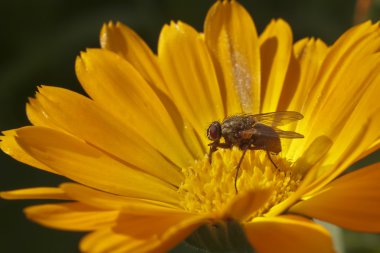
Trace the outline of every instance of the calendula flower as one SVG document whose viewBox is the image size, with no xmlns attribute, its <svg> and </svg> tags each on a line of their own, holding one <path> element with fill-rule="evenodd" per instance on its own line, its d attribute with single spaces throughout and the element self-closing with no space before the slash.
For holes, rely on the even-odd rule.
<svg viewBox="0 0 380 253">
<path fill-rule="evenodd" d="M 18 160 L 42 170 L 61 175 L 72 180 L 57 187 L 30 188 L 3 192 L 1 196 L 8 199 L 57 199 L 66 201 L 27 207 L 25 211 L 27 217 L 38 223 L 51 228 L 91 232 L 79 243 L 82 252 L 166 252 L 184 240 L 197 247 L 219 252 L 226 250 L 244 251 L 240 240 L 246 239 L 257 252 L 334 252 L 329 232 L 310 218 L 317 218 L 355 231 L 380 232 L 380 163 L 343 175 L 350 165 L 379 148 L 380 142 L 380 106 L 378 100 L 380 93 L 380 24 L 363 23 L 349 30 L 330 46 L 318 39 L 308 38 L 293 42 L 291 27 L 281 19 L 272 21 L 259 37 L 252 19 L 245 9 L 235 1 L 218 1 L 209 9 L 202 34 L 183 22 L 174 22 L 164 26 L 160 35 L 157 55 L 129 28 L 119 23 L 105 25 L 100 34 L 101 49 L 89 49 L 78 57 L 76 63 L 77 76 L 88 97 L 57 87 L 41 86 L 35 98 L 31 98 L 27 106 L 27 115 L 32 125 L 3 132 L 1 147 L 3 151 Z M 293 110 L 305 118 L 279 128 L 284 131 L 292 131 L 304 135 L 304 139 L 281 139 L 281 153 L 268 157 L 266 150 L 248 150 L 241 164 L 235 190 L 234 184 L 236 169 L 243 152 L 238 147 L 220 148 L 213 153 L 211 164 L 208 155 L 209 150 L 206 130 L 212 121 L 221 121 L 230 115 L 255 114 Z"/>
</svg>

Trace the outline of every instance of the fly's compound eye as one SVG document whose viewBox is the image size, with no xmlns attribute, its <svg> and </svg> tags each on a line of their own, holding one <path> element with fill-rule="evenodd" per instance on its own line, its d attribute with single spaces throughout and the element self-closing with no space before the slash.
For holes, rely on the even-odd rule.
<svg viewBox="0 0 380 253">
<path fill-rule="evenodd" d="M 219 122 L 215 121 L 216 122 L 211 123 L 207 131 L 207 136 L 209 140 L 214 141 L 219 140 L 221 137 L 221 124 Z"/>
</svg>

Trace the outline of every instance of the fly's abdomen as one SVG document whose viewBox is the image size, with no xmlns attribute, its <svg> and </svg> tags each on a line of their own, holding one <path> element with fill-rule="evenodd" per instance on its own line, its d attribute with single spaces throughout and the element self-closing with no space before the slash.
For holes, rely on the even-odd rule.
<svg viewBox="0 0 380 253">
<path fill-rule="evenodd" d="M 253 142 L 254 148 L 264 150 L 277 154 L 282 151 L 281 147 L 281 143 L 280 139 L 278 135 L 272 127 L 262 124 L 258 123 L 254 125 L 255 133 L 253 137 L 254 138 Z"/>
</svg>

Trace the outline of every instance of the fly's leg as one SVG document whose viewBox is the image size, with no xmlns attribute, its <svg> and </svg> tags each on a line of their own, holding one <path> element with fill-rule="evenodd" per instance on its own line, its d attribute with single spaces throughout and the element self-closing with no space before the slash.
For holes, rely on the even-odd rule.
<svg viewBox="0 0 380 253">
<path fill-rule="evenodd" d="M 248 150 L 248 148 L 247 146 L 244 150 L 243 148 L 243 152 L 238 164 L 236 168 L 236 171 L 234 185 L 236 194 L 238 194 L 237 183 L 237 181 L 239 173 L 240 167 L 245 155 L 247 150 Z"/>
<path fill-rule="evenodd" d="M 208 144 L 210 147 L 208 156 L 210 164 L 212 163 L 212 153 L 216 151 L 217 151 L 217 145 L 220 143 L 216 142 L 215 142 Z"/>
<path fill-rule="evenodd" d="M 232 145 L 228 143 L 219 143 L 219 141 L 216 141 L 207 145 L 210 146 L 208 157 L 211 165 L 212 161 L 212 153 L 214 153 L 219 148 L 227 149 L 232 147 Z"/>
<path fill-rule="evenodd" d="M 237 181 L 241 164 L 243 160 L 247 150 L 262 150 L 262 148 L 256 147 L 251 145 L 245 146 L 240 147 L 243 151 L 242 155 L 236 168 L 235 180 L 234 185 L 236 194 L 238 194 L 237 183 Z M 269 159 L 276 169 L 278 169 L 278 167 L 274 162 L 271 156 L 269 151 L 267 150 L 265 150 Z"/>
<path fill-rule="evenodd" d="M 258 149 L 254 146 L 253 145 L 253 139 L 252 139 L 247 143 L 242 143 L 239 148 L 243 151 L 242 155 L 240 159 L 236 168 L 236 171 L 234 185 L 236 194 L 238 194 L 237 183 L 237 181 L 239 174 L 240 167 L 246 153 L 248 149 L 251 150 L 256 150 Z"/>
<path fill-rule="evenodd" d="M 266 149 L 262 147 L 260 147 L 250 146 L 249 149 L 252 150 L 265 150 L 267 155 L 269 159 L 276 169 L 278 169 L 278 167 L 274 162 L 271 156 L 269 151 Z"/>
<path fill-rule="evenodd" d="M 276 169 L 278 169 L 278 167 L 274 162 L 272 159 L 272 158 L 269 151 L 267 149 L 266 152 L 269 159 Z"/>
</svg>

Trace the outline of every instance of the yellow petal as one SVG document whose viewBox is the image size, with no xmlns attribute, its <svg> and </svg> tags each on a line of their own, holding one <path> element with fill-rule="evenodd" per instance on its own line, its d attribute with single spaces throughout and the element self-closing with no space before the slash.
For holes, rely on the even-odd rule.
<svg viewBox="0 0 380 253">
<path fill-rule="evenodd" d="M 82 231 L 88 231 L 111 226 L 116 220 L 118 215 L 118 211 L 104 211 L 86 206 L 80 203 L 72 202 L 73 203 L 55 204 L 50 204 L 38 205 L 25 208 L 24 211 L 28 218 L 41 225 L 56 229 Z"/>
<path fill-rule="evenodd" d="M 135 130 L 125 125 L 116 118 L 105 111 L 93 101 L 83 96 L 71 91 L 61 88 L 44 86 L 36 96 L 38 101 L 44 109 L 46 117 L 53 121 L 63 129 L 72 134 L 86 141 L 99 149 L 104 151 L 130 166 L 134 166 L 150 174 L 160 178 L 172 184 L 177 185 L 182 181 L 182 175 L 178 168 L 168 161 L 155 149 L 149 144 L 143 140 Z"/>
<path fill-rule="evenodd" d="M 133 237 L 123 234 L 116 233 L 111 229 L 102 229 L 104 230 L 99 230 L 87 235 L 81 240 L 80 247 L 81 252 L 90 253 L 136 253 L 134 252 L 143 253 L 166 253 L 175 244 L 179 243 L 182 236 L 176 236 L 172 238 L 165 238 L 165 241 L 156 238 L 144 239 L 133 238 Z"/>
<path fill-rule="evenodd" d="M 126 196 L 156 200 L 172 203 L 177 203 L 177 196 L 175 188 L 156 178 L 136 169 L 129 167 L 125 164 L 121 163 L 95 148 L 76 138 L 51 129 L 39 127 L 28 127 L 17 130 L 17 141 L 23 149 L 36 159 L 53 168 L 65 176 L 73 180 L 97 189 L 112 193 Z"/>
<path fill-rule="evenodd" d="M 249 14 L 240 4 L 235 1 L 218 1 L 210 8 L 205 21 L 205 40 L 209 48 L 213 53 L 216 58 L 216 65 L 219 69 L 219 80 L 222 84 L 223 97 L 223 101 L 225 101 L 226 115 L 231 115 L 244 112 L 249 113 L 258 113 L 260 110 L 260 87 L 261 83 L 260 64 L 260 56 L 258 39 L 255 25 Z"/>
<path fill-rule="evenodd" d="M 380 81 L 380 75 L 377 75 L 377 79 L 372 79 L 368 88 L 364 91 L 362 95 L 358 94 L 361 99 L 355 103 L 355 107 L 351 110 L 349 119 L 341 127 L 337 126 L 339 131 L 333 140 L 333 144 L 319 168 L 312 183 L 307 187 L 310 193 L 318 191 L 324 186 L 338 176 L 347 168 L 370 149 L 372 149 L 372 145 L 380 138 L 380 134 L 378 130 L 380 129 L 380 108 L 378 101 L 377 94 L 380 94 L 380 87 L 378 84 Z M 336 121 L 332 120 L 333 124 L 340 120 L 336 119 Z M 367 61 L 371 61 L 369 57 Z M 361 84 L 365 85 L 366 83 Z"/>
<path fill-rule="evenodd" d="M 0 147 L 3 152 L 9 155 L 18 161 L 29 165 L 33 167 L 38 168 L 42 170 L 57 174 L 59 174 L 59 173 L 42 163 L 35 159 L 22 149 L 17 142 L 15 138 L 16 136 L 16 131 L 18 130 L 14 129 L 16 130 L 10 130 L 2 132 L 5 136 L 0 136 Z"/>
<path fill-rule="evenodd" d="M 96 103 L 113 115 L 128 128 L 135 129 L 134 134 L 143 139 L 179 167 L 187 165 L 193 158 L 182 139 L 169 113 L 152 88 L 130 64 L 120 56 L 106 50 L 91 49 L 84 53 L 77 59 L 76 66 L 77 76 L 86 92 L 94 99 Z"/>
<path fill-rule="evenodd" d="M 327 221 L 348 229 L 366 232 L 380 232 L 380 195 L 379 191 L 380 171 L 380 163 L 378 163 L 367 167 L 347 174 L 339 178 L 325 187 L 322 191 L 302 201 L 290 208 L 290 212 L 301 214 Z"/>
<path fill-rule="evenodd" d="M 262 103 L 261 112 L 269 112 L 276 111 L 280 100 L 281 93 L 283 89 L 287 89 L 285 81 L 292 53 L 292 33 L 291 29 L 287 23 L 280 19 L 281 20 L 272 21 L 260 36 L 260 44 L 261 66 L 262 82 L 261 80 L 262 88 Z"/>
<path fill-rule="evenodd" d="M 122 56 L 135 68 L 156 93 L 156 96 L 160 97 L 161 102 L 170 113 L 173 121 L 184 140 L 188 148 L 196 158 L 204 155 L 204 152 L 194 134 L 193 130 L 188 127 L 186 121 L 180 113 L 171 99 L 165 83 L 164 82 L 161 70 L 156 56 L 141 38 L 130 28 L 118 22 L 115 25 L 111 23 L 103 26 L 100 37 L 101 46 Z M 121 117 L 125 120 L 125 111 L 121 109 Z M 94 89 L 93 85 L 90 83 L 88 89 Z M 129 83 L 128 85 L 135 83 L 135 80 Z M 127 119 L 127 123 L 130 123 L 131 121 Z M 117 91 L 115 95 L 120 95 Z M 108 102 L 106 106 L 110 106 Z M 149 99 L 153 98 L 151 95 Z M 113 101 L 112 98 L 108 100 Z M 104 87 L 108 89 L 110 87 Z M 121 87 L 115 87 L 120 89 Z M 134 110 L 137 108 L 131 108 Z"/>
<path fill-rule="evenodd" d="M 171 214 L 173 215 L 134 216 L 120 215 L 116 225 L 113 230 L 118 233 L 124 234 L 140 240 L 145 239 L 147 244 L 151 243 L 152 245 L 150 251 L 143 250 L 140 252 L 166 252 L 184 239 L 199 226 L 206 221 L 206 217 L 190 214 Z"/>
<path fill-rule="evenodd" d="M 282 252 L 283 253 L 334 253 L 333 245 L 329 233 L 325 228 L 307 219 L 298 216 L 286 215 L 268 218 L 258 217 L 252 222 L 245 225 L 244 228 L 249 241 L 257 252 L 264 253 Z"/>
<path fill-rule="evenodd" d="M 380 149 L 380 138 L 379 138 L 373 142 L 366 151 L 365 151 L 358 157 L 356 161 L 358 161 L 362 159 L 371 154 Z"/>
<path fill-rule="evenodd" d="M 159 90 L 164 91 L 167 95 L 167 89 L 163 80 L 162 74 L 156 57 L 152 51 L 142 39 L 130 28 L 118 22 L 115 25 L 111 22 L 103 26 L 100 35 L 100 43 L 102 48 L 112 51 L 124 57 L 142 76 L 150 85 L 156 86 Z"/>
<path fill-rule="evenodd" d="M 367 22 L 350 29 L 339 38 L 330 49 L 322 65 L 316 81 L 318 83 L 313 88 L 310 93 L 313 96 L 308 97 L 308 102 L 304 111 L 304 115 L 325 115 L 319 112 L 323 107 L 324 101 L 331 99 L 331 95 L 336 95 L 336 89 L 340 87 L 345 87 L 356 88 L 353 86 L 342 81 L 349 76 L 358 76 L 355 67 L 352 73 L 352 64 L 355 64 L 359 60 L 363 59 L 379 50 L 380 36 L 378 24 L 373 25 L 369 22 Z M 319 123 L 320 117 L 314 117 L 313 119 L 315 123 Z"/>
<path fill-rule="evenodd" d="M 306 38 L 299 41 L 295 43 L 294 47 L 295 57 L 299 63 L 300 73 L 297 89 L 291 97 L 291 102 L 288 108 L 288 110 L 301 112 L 303 107 L 308 101 L 304 98 L 308 96 L 310 91 L 315 84 L 315 81 L 327 52 L 328 52 L 328 48 L 326 44 L 322 41 L 318 39 L 310 39 Z"/>
<path fill-rule="evenodd" d="M 27 103 L 26 108 L 26 112 L 29 120 L 33 125 L 38 126 L 42 126 L 51 128 L 60 129 L 61 127 L 54 122 L 50 117 L 47 117 L 47 113 L 41 105 L 38 100 L 37 100 L 33 98 L 29 98 L 29 103 Z"/>
<path fill-rule="evenodd" d="M 233 218 L 233 219 L 243 221 L 255 215 L 256 212 L 261 208 L 263 208 L 271 196 L 272 196 L 273 190 L 272 188 L 266 188 L 268 189 L 263 189 L 250 191 L 240 194 L 234 198 L 233 202 L 228 205 L 226 209 L 222 215 L 222 217 Z"/>
<path fill-rule="evenodd" d="M 276 111 L 290 111 L 289 108 L 290 103 L 293 101 L 293 97 L 300 84 L 299 82 L 301 73 L 300 64 L 296 57 L 295 53 L 293 48 L 290 53 L 290 57 L 285 77 L 282 86 L 281 93 L 278 99 Z M 290 129 L 293 130 L 294 128 Z"/>
<path fill-rule="evenodd" d="M 372 25 L 368 22 L 351 29 L 341 36 L 334 45 L 329 48 L 327 52 L 321 46 L 321 50 L 315 50 L 316 54 L 319 52 L 323 54 L 322 58 L 316 55 L 315 57 L 318 61 L 323 59 L 323 63 L 318 63 L 314 66 L 320 65 L 317 73 L 313 72 L 310 74 L 311 82 L 308 86 L 306 96 L 296 104 L 303 104 L 300 111 L 305 117 L 297 126 L 297 131 L 304 134 L 307 138 L 303 144 L 293 148 L 292 153 L 299 153 L 295 157 L 299 155 L 314 139 L 321 135 L 326 135 L 334 141 L 337 135 L 343 128 L 347 129 L 347 120 L 350 118 L 358 122 L 365 122 L 370 114 L 370 111 L 365 110 L 359 113 L 364 117 L 359 120 L 352 112 L 359 101 L 363 99 L 363 92 L 366 91 L 371 79 L 380 70 L 375 70 L 378 61 L 375 52 L 379 49 L 380 37 L 379 28 L 378 24 Z M 343 139 L 348 140 L 352 140 L 346 136 Z M 332 158 L 338 156 L 334 155 L 330 156 Z"/>
<path fill-rule="evenodd" d="M 116 209 L 120 210 L 125 213 L 137 215 L 141 215 L 145 214 L 149 215 L 161 213 L 173 213 L 184 212 L 176 206 L 161 202 L 152 200 L 132 198 L 108 193 L 90 188 L 82 185 L 71 183 L 65 183 L 60 186 L 69 197 L 82 203 L 101 209 L 113 210 Z"/>
<path fill-rule="evenodd" d="M 318 118 L 318 122 L 308 122 L 315 125 L 309 125 L 310 132 L 314 135 L 318 134 L 322 131 L 327 135 L 331 137 L 339 136 L 343 127 L 345 126 L 350 119 L 355 118 L 355 112 L 357 112 L 357 105 L 361 103 L 366 103 L 367 106 L 373 106 L 364 111 L 359 111 L 363 115 L 361 119 L 367 119 L 370 114 L 380 107 L 372 100 L 377 99 L 376 95 L 379 90 L 376 86 L 378 85 L 380 66 L 379 68 L 380 56 L 378 55 L 372 55 L 359 60 L 352 64 L 348 72 L 340 79 L 340 83 L 335 85 L 334 90 L 335 95 L 329 96 L 319 108 L 319 112 L 314 116 Z M 370 101 L 363 101 L 363 99 L 370 99 Z M 324 126 L 322 130 L 320 126 Z"/>
<path fill-rule="evenodd" d="M 55 199 L 66 200 L 70 200 L 71 198 L 65 194 L 66 193 L 59 188 L 51 187 L 36 187 L 34 188 L 19 189 L 10 191 L 5 191 L 0 193 L 1 198 L 8 199 Z"/>
<path fill-rule="evenodd" d="M 322 136 L 317 137 L 303 153 L 296 161 L 294 166 L 295 170 L 297 170 L 303 174 L 304 176 L 309 170 L 309 174 L 312 167 L 317 168 L 318 166 L 316 165 L 320 160 L 324 158 L 324 157 L 331 147 L 333 143 L 330 138 L 327 137 L 322 135 Z"/>
<path fill-rule="evenodd" d="M 207 140 L 205 132 L 209 124 L 214 120 L 223 119 L 224 115 L 224 109 L 219 87 L 211 57 L 203 40 L 200 34 L 196 32 L 193 28 L 183 23 L 179 22 L 164 27 L 161 32 L 159 40 L 158 56 L 171 96 L 181 113 L 183 113 L 195 129 L 205 144 Z"/>
<path fill-rule="evenodd" d="M 311 96 L 310 92 L 314 86 L 319 71 L 328 50 L 326 44 L 320 40 L 310 39 L 304 39 L 297 42 L 294 46 L 295 56 L 299 64 L 299 78 L 297 87 L 293 94 L 289 94 L 291 101 L 288 107 L 286 110 L 302 112 L 304 107 L 307 107 L 308 99 L 304 98 Z M 306 144 L 304 140 L 301 142 L 291 142 L 286 152 L 286 156 L 288 159 L 295 160 L 303 156 L 305 152 L 313 143 Z M 296 131 L 303 134 L 309 133 L 307 130 L 308 125 L 308 120 L 313 119 L 314 115 L 303 115 L 307 117 L 297 124 L 296 128 L 288 129 L 289 130 Z M 314 142 L 319 138 L 326 138 L 323 136 L 318 136 L 311 141 Z M 310 136 L 306 136 L 307 139 Z"/>
<path fill-rule="evenodd" d="M 80 245 L 80 251 L 86 253 L 110 253 L 108 252 L 117 253 L 124 253 L 141 252 L 141 248 L 148 246 L 149 242 L 142 240 L 138 240 L 122 234 L 118 234 L 114 232 L 110 229 L 104 229 L 102 230 L 98 230 L 87 235 L 81 240 Z"/>
<path fill-rule="evenodd" d="M 306 135 L 304 144 L 293 148 L 299 152 L 305 151 L 305 145 L 309 145 L 312 141 L 322 135 L 330 138 L 333 144 L 319 167 L 318 171 L 308 176 L 313 183 L 308 186 L 309 194 L 313 194 L 339 175 L 349 166 L 371 150 L 380 136 L 378 129 L 380 128 L 380 108 L 377 95 L 380 94 L 380 78 L 378 74 L 380 70 L 380 56 L 374 53 L 379 47 L 380 39 L 379 26 L 366 23 L 353 28 L 341 37 L 331 48 L 326 56 L 317 79 L 308 96 L 304 108 L 305 119 L 298 124 L 297 131 Z M 329 72 L 331 76 L 326 76 Z"/>
<path fill-rule="evenodd" d="M 326 135 L 334 140 L 336 135 L 341 131 L 349 118 L 353 119 L 356 118 L 352 113 L 357 103 L 363 99 L 363 93 L 367 91 L 374 76 L 379 71 L 377 66 L 379 57 L 374 54 L 378 49 L 380 41 L 380 37 L 378 25 L 370 25 L 370 23 L 365 23 L 351 29 L 342 36 L 329 50 L 321 66 L 314 85 L 309 89 L 303 108 L 300 112 L 304 114 L 305 119 L 300 122 L 297 130 L 309 136 L 309 141 L 322 134 Z M 361 122 L 366 121 L 370 112 L 365 110 L 361 113 L 364 117 Z"/>
<path fill-rule="evenodd" d="M 133 215 L 121 214 L 118 219 L 117 224 L 114 228 L 114 231 L 132 236 L 138 238 L 149 238 L 155 236 L 159 236 L 164 234 L 169 231 L 174 231 L 181 228 L 196 224 L 198 225 L 206 219 L 203 216 L 186 213 L 167 214 L 148 215 L 141 216 L 139 215 Z M 149 228 L 145 225 L 143 224 L 149 224 Z"/>
</svg>

